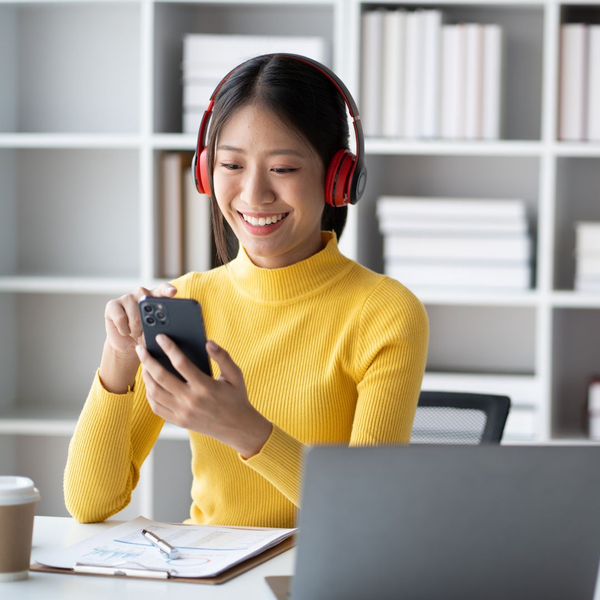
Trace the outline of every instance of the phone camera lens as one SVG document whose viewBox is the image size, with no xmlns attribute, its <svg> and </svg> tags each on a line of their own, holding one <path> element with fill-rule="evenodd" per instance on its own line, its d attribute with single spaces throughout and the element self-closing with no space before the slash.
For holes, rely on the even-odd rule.
<svg viewBox="0 0 600 600">
<path fill-rule="evenodd" d="M 163 320 L 165 318 L 165 314 L 162 312 L 157 312 L 156 314 L 156 318 L 160 320 Z"/>
<path fill-rule="evenodd" d="M 145 304 L 143 308 L 145 312 L 150 313 L 154 310 L 153 309 L 152 305 L 148 304 Z"/>
<path fill-rule="evenodd" d="M 148 325 L 154 325 L 156 321 L 155 320 L 153 317 L 149 316 L 147 316 L 145 320 Z"/>
</svg>

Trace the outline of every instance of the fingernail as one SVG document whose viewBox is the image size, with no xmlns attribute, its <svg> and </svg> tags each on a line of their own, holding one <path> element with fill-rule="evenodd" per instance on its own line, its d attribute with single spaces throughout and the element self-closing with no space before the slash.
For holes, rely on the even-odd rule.
<svg viewBox="0 0 600 600">
<path fill-rule="evenodd" d="M 208 347 L 211 351 L 215 352 L 219 350 L 219 346 L 213 341 L 211 340 L 207 342 Z"/>
<path fill-rule="evenodd" d="M 162 346 L 166 341 L 166 338 L 164 334 L 158 334 L 156 337 L 156 342 L 157 340 L 158 344 Z"/>
<path fill-rule="evenodd" d="M 167 288 L 169 291 L 176 290 L 176 289 L 173 285 L 169 284 L 167 284 Z"/>
<path fill-rule="evenodd" d="M 136 345 L 135 350 L 139 357 L 141 357 L 143 353 L 143 347 L 140 345 Z"/>
</svg>

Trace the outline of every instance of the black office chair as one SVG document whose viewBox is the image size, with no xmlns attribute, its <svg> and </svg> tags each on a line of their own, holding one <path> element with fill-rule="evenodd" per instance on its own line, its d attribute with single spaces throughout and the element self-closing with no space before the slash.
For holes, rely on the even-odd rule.
<svg viewBox="0 0 600 600">
<path fill-rule="evenodd" d="M 474 393 L 427 391 L 421 391 L 411 435 L 411 444 L 500 444 L 510 407 L 510 400 L 508 396 Z"/>
</svg>

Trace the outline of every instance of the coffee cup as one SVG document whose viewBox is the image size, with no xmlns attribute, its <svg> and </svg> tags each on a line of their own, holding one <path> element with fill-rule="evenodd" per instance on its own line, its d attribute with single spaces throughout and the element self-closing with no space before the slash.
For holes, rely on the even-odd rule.
<svg viewBox="0 0 600 600">
<path fill-rule="evenodd" d="M 40 495 L 32 480 L 26 477 L 12 476 L 0 476 L 0 582 L 23 580 L 28 577 L 30 561 L 34 518 L 36 502 L 40 500 Z"/>
</svg>

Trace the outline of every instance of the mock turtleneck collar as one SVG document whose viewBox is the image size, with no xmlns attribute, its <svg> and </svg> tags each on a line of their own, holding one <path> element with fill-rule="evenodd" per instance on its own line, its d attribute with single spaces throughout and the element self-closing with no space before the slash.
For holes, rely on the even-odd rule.
<svg viewBox="0 0 600 600">
<path fill-rule="evenodd" d="M 336 234 L 330 231 L 321 231 L 322 239 L 325 246 L 322 250 L 306 259 L 287 267 L 272 269 L 258 267 L 251 261 L 241 243 L 235 259 L 228 263 L 227 267 L 233 281 L 242 291 L 256 300 L 269 303 L 279 303 L 294 300 L 306 295 L 311 294 L 333 282 L 343 275 L 352 267 L 353 263 L 338 250 Z"/>
</svg>

